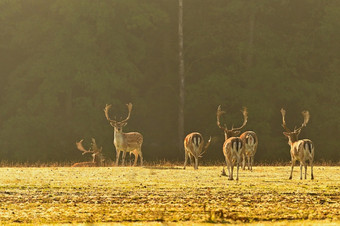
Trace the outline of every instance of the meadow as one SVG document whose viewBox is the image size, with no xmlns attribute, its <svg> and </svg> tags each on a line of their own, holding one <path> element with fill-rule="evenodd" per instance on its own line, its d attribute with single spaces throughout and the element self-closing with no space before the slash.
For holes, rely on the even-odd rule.
<svg viewBox="0 0 340 226">
<path fill-rule="evenodd" d="M 289 223 L 298 225 L 321 224 L 335 225 L 340 223 L 340 166 L 315 166 L 314 171 L 315 180 L 311 181 L 309 173 L 307 180 L 299 180 L 299 167 L 295 167 L 292 181 L 288 179 L 290 170 L 290 166 L 255 166 L 253 172 L 240 170 L 239 181 L 229 181 L 226 177 L 221 175 L 222 166 L 199 166 L 198 171 L 189 166 L 185 171 L 181 166 L 149 166 L 144 167 L 104 167 L 82 168 L 60 167 L 0 167 L 0 224 L 22 223 L 26 224 L 93 223 L 110 223 L 114 222 L 127 224 L 150 223 L 156 224 L 169 223 L 189 224 L 194 223 L 231 223 L 270 224 L 275 223 L 285 225 Z"/>
</svg>

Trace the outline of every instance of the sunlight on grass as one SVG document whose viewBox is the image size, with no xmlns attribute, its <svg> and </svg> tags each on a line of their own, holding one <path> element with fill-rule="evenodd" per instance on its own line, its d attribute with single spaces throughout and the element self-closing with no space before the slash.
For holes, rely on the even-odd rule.
<svg viewBox="0 0 340 226">
<path fill-rule="evenodd" d="M 240 170 L 240 181 L 228 181 L 226 177 L 221 176 L 222 167 L 201 167 L 196 171 L 191 168 L 184 170 L 180 167 L 122 167 L 82 168 L 55 167 L 37 168 L 0 168 L 0 223 L 30 223 L 34 224 L 57 223 L 136 222 L 154 222 L 157 226 L 158 222 L 237 223 L 276 222 L 286 226 L 287 222 L 294 224 L 311 223 L 316 224 L 321 223 L 340 223 L 340 167 L 331 167 L 323 166 L 315 167 L 315 180 L 299 180 L 298 166 L 294 171 L 293 180 L 288 180 L 289 174 L 289 167 L 255 167 L 253 172 Z"/>
</svg>

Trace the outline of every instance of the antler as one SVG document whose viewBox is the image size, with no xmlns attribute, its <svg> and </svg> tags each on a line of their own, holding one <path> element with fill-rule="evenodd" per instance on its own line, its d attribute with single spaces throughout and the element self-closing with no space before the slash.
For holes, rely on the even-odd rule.
<svg viewBox="0 0 340 226">
<path fill-rule="evenodd" d="M 244 121 L 242 125 L 240 126 L 242 127 L 234 128 L 232 126 L 232 131 L 239 130 L 243 128 L 246 124 L 247 123 L 248 115 L 247 109 L 248 108 L 244 107 L 243 108 L 241 111 L 243 115 L 244 119 Z"/>
<path fill-rule="evenodd" d="M 114 123 L 117 121 L 111 119 L 109 116 L 109 112 L 108 114 L 110 108 L 111 108 L 112 105 L 109 105 L 107 103 L 104 109 L 104 112 L 107 120 Z"/>
<path fill-rule="evenodd" d="M 130 104 L 126 104 L 128 108 L 128 114 L 127 118 L 121 121 L 121 123 L 125 122 L 129 120 L 132 108 L 132 103 L 128 103 Z"/>
<path fill-rule="evenodd" d="M 286 112 L 282 107 L 281 109 L 280 112 L 281 110 L 282 120 L 282 126 L 286 131 L 287 132 L 291 132 L 291 130 L 286 126 L 285 117 Z"/>
<path fill-rule="evenodd" d="M 109 116 L 109 109 L 110 109 L 112 105 L 109 105 L 107 103 L 104 109 L 105 115 L 107 120 L 114 123 L 118 123 L 117 122 L 116 120 L 112 120 Z M 128 103 L 130 104 L 126 104 L 128 108 L 128 114 L 127 118 L 121 121 L 120 123 L 123 123 L 129 120 L 132 108 L 132 103 Z"/>
<path fill-rule="evenodd" d="M 294 130 L 295 131 L 301 130 L 304 126 L 305 128 L 308 122 L 309 122 L 310 116 L 309 111 L 302 111 L 302 116 L 303 114 L 304 121 L 300 127 Z"/>
<path fill-rule="evenodd" d="M 224 127 L 220 124 L 220 116 L 226 112 L 221 110 L 221 105 L 219 105 L 217 109 L 217 125 L 220 129 L 227 130 L 226 124 Z"/>
<path fill-rule="evenodd" d="M 87 153 L 93 153 L 93 151 L 91 151 L 91 148 L 88 150 L 85 149 L 82 144 L 83 140 L 83 139 L 78 142 L 76 142 L 77 149 L 81 151 L 82 153 L 83 151 L 82 155 L 86 154 Z"/>
</svg>

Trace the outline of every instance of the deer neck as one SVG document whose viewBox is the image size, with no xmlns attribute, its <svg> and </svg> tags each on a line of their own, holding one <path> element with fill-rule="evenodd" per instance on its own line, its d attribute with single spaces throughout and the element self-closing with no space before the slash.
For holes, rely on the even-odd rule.
<svg viewBox="0 0 340 226">
<path fill-rule="evenodd" d="M 290 136 L 289 137 L 289 144 L 292 145 L 299 140 L 298 138 L 298 134 L 294 133 Z"/>
<path fill-rule="evenodd" d="M 114 132 L 114 138 L 117 139 L 122 139 L 124 134 L 123 132 L 115 129 Z"/>
<path fill-rule="evenodd" d="M 224 131 L 224 140 L 227 140 L 228 139 L 228 135 L 226 131 Z"/>
<path fill-rule="evenodd" d="M 125 133 L 122 132 L 122 130 L 115 129 L 114 132 L 114 144 L 118 146 L 122 146 L 123 145 L 125 136 L 124 137 Z"/>
</svg>

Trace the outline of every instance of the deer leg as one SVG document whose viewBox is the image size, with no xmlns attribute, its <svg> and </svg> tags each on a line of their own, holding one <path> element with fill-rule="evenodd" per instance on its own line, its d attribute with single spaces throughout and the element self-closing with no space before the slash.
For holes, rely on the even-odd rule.
<svg viewBox="0 0 340 226">
<path fill-rule="evenodd" d="M 116 150 L 116 166 L 118 166 L 120 154 L 120 150 Z"/>
<path fill-rule="evenodd" d="M 307 164 L 305 163 L 304 167 L 305 165 L 305 179 L 307 179 Z"/>
<path fill-rule="evenodd" d="M 231 163 L 230 169 L 229 180 L 233 180 L 233 170 L 234 166 L 232 162 Z"/>
<path fill-rule="evenodd" d="M 252 167 L 254 164 L 254 154 L 251 158 L 251 170 L 252 172 Z"/>
<path fill-rule="evenodd" d="M 313 160 L 310 160 L 311 170 L 311 180 L 315 179 L 314 178 L 313 173 Z"/>
<path fill-rule="evenodd" d="M 242 161 L 242 169 L 245 170 L 246 160 L 246 155 L 244 155 L 246 154 L 242 155 L 243 160 Z"/>
<path fill-rule="evenodd" d="M 294 158 L 293 160 L 292 158 L 291 172 L 289 179 L 292 179 L 293 170 L 295 162 Z"/>
<path fill-rule="evenodd" d="M 192 161 L 192 156 L 189 152 L 188 154 L 190 162 L 190 165 L 192 165 L 193 159 Z"/>
<path fill-rule="evenodd" d="M 133 153 L 135 157 L 135 153 L 131 152 L 129 154 L 129 166 L 133 165 L 131 164 L 132 160 L 132 156 L 131 158 L 132 153 Z"/>
<path fill-rule="evenodd" d="M 137 165 L 138 157 L 139 154 L 138 153 L 134 153 L 135 158 L 133 166 L 136 166 Z"/>
<path fill-rule="evenodd" d="M 252 165 L 251 161 L 252 157 L 250 156 L 249 155 L 247 161 L 248 159 L 248 170 L 252 170 L 252 166 L 251 163 Z"/>
<path fill-rule="evenodd" d="M 122 166 L 125 166 L 125 163 L 126 151 L 123 151 L 122 162 Z"/>
<path fill-rule="evenodd" d="M 134 158 L 135 157 L 133 166 L 136 166 L 137 164 L 139 153 L 137 150 L 134 150 L 132 153 L 134 154 Z"/>
<path fill-rule="evenodd" d="M 194 157 L 195 162 L 194 169 L 197 170 L 198 168 L 198 158 L 196 157 Z"/>
<path fill-rule="evenodd" d="M 239 176 L 238 178 L 239 172 L 239 165 L 241 164 L 237 163 L 237 173 L 236 180 L 239 180 Z"/>
<path fill-rule="evenodd" d="M 184 169 L 186 169 L 186 166 L 188 158 L 188 154 L 186 150 L 185 151 L 185 158 L 184 165 Z"/>
<path fill-rule="evenodd" d="M 303 164 L 300 160 L 300 180 L 302 180 L 302 174 L 303 168 Z"/>
<path fill-rule="evenodd" d="M 142 167 L 143 165 L 143 156 L 141 151 L 140 149 L 138 153 L 140 157 L 140 161 Z M 137 155 L 137 157 L 138 157 L 138 156 Z"/>
<path fill-rule="evenodd" d="M 228 179 L 230 179 L 230 164 L 229 164 L 226 156 L 225 155 L 225 159 L 228 171 Z"/>
</svg>

